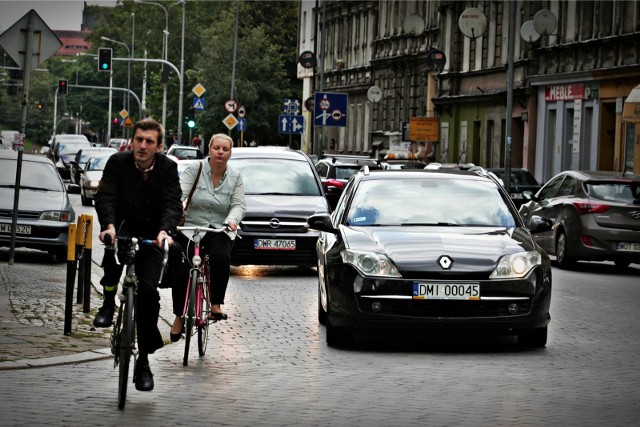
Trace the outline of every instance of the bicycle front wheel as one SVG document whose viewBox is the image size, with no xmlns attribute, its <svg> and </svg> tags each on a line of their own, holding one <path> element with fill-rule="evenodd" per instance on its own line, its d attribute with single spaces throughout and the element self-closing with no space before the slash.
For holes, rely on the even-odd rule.
<svg viewBox="0 0 640 427">
<path fill-rule="evenodd" d="M 210 310 L 209 287 L 209 269 L 205 260 L 202 282 L 198 284 L 198 315 L 199 319 L 198 326 L 198 347 L 200 356 L 204 356 L 207 348 L 209 323 L 208 318 Z"/>
<path fill-rule="evenodd" d="M 193 332 L 195 318 L 196 294 L 200 272 L 195 268 L 191 273 L 189 287 L 186 321 L 185 336 L 185 347 L 183 361 L 183 366 L 187 366 L 188 364 L 189 351 L 191 339 Z"/>
<path fill-rule="evenodd" d="M 120 332 L 119 343 L 119 376 L 118 399 L 118 405 L 119 409 L 123 409 L 125 405 L 127 390 L 129 369 L 132 351 L 134 336 L 134 319 L 133 315 L 134 305 L 134 291 L 133 287 L 128 286 L 123 289 L 125 297 L 119 309 L 123 312 L 122 324 L 122 328 Z"/>
</svg>

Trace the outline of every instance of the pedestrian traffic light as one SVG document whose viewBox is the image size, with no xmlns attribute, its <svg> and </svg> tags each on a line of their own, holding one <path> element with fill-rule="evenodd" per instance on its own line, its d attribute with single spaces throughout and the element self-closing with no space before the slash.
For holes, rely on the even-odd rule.
<svg viewBox="0 0 640 427">
<path fill-rule="evenodd" d="M 68 81 L 65 79 L 61 80 L 59 80 L 58 89 L 58 94 L 61 95 L 66 95 L 68 92 Z"/>
<path fill-rule="evenodd" d="M 112 71 L 112 48 L 99 48 L 98 57 L 98 71 Z"/>
</svg>

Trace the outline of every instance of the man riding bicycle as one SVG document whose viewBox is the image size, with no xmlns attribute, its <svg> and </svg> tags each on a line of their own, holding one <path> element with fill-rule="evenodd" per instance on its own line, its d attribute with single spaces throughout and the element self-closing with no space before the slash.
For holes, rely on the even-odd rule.
<svg viewBox="0 0 640 427">
<path fill-rule="evenodd" d="M 134 372 L 134 383 L 139 391 L 151 391 L 154 386 L 153 376 L 149 367 L 148 356 L 164 345 L 162 336 L 157 326 L 160 307 L 160 297 L 157 287 L 162 269 L 163 256 L 160 250 L 165 239 L 172 245 L 172 236 L 182 214 L 181 191 L 176 163 L 162 154 L 164 127 L 152 118 L 147 118 L 136 123 L 133 129 L 132 150 L 113 154 L 106 164 L 95 200 L 95 205 L 102 232 L 99 237 L 102 242 L 108 233 L 114 242 L 117 233 L 156 241 L 158 247 L 141 246 L 136 260 L 135 269 L 139 282 L 137 291 L 136 324 L 138 332 L 139 355 Z M 98 314 L 111 323 L 115 306 L 115 291 L 105 292 L 105 300 Z M 104 273 L 116 276 L 110 269 Z M 126 231 L 120 229 L 122 223 Z"/>
</svg>

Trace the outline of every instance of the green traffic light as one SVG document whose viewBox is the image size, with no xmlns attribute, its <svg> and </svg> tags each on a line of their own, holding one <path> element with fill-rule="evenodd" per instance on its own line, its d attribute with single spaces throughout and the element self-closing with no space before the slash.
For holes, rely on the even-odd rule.
<svg viewBox="0 0 640 427">
<path fill-rule="evenodd" d="M 195 121 L 193 120 L 189 120 L 187 123 L 188 127 L 191 128 L 195 127 Z"/>
<path fill-rule="evenodd" d="M 108 68 L 108 64 L 104 63 L 102 65 L 102 69 L 105 70 L 109 69 Z"/>
</svg>

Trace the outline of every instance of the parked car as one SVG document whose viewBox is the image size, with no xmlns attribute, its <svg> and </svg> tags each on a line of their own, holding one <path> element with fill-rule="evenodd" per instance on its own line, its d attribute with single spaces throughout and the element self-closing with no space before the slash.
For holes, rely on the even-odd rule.
<svg viewBox="0 0 640 427">
<path fill-rule="evenodd" d="M 92 148 L 91 144 L 87 138 L 83 135 L 68 135 L 56 135 L 52 141 L 52 147 L 49 153 L 49 157 L 54 163 L 60 174 L 63 179 L 70 179 L 70 163 L 78 151 L 84 148 Z"/>
<path fill-rule="evenodd" d="M 405 169 L 424 169 L 427 164 L 421 161 L 417 160 L 404 160 L 400 159 L 396 160 L 389 159 L 381 162 L 382 169 L 388 170 Z"/>
<path fill-rule="evenodd" d="M 178 175 L 180 176 L 187 168 L 190 164 L 196 162 L 200 161 L 200 159 L 179 159 L 176 157 L 172 155 L 171 155 L 166 156 L 170 158 L 173 160 L 177 163 L 178 171 Z"/>
<path fill-rule="evenodd" d="M 389 171 L 364 169 L 351 179 L 333 214 L 314 214 L 309 220 L 310 228 L 322 231 L 317 243 L 318 273 L 318 320 L 326 326 L 326 340 L 329 345 L 339 345 L 351 342 L 354 333 L 383 330 L 475 330 L 517 335 L 519 345 L 539 347 L 546 345 L 551 291 L 551 271 L 549 257 L 535 242 L 531 234 L 550 227 L 542 220 L 528 230 L 512 205 L 503 187 L 489 175 L 459 171 L 393 170 Z"/>
<path fill-rule="evenodd" d="M 534 194 L 541 188 L 541 186 L 531 172 L 524 168 L 511 168 L 510 173 L 510 195 L 515 205 L 519 208 L 525 201 L 523 194 L 526 190 Z M 488 168 L 487 170 L 495 174 L 504 184 L 505 172 L 505 168 Z"/>
<path fill-rule="evenodd" d="M 106 147 L 113 148 L 117 150 L 118 151 L 123 151 L 127 150 L 128 146 L 128 139 L 120 138 L 111 138 L 107 144 Z"/>
<path fill-rule="evenodd" d="M 23 247 L 47 251 L 61 261 L 66 260 L 69 224 L 75 221 L 76 214 L 70 203 L 68 192 L 79 193 L 79 186 L 71 184 L 66 188 L 52 161 L 40 155 L 23 154 L 16 233 L 15 247 Z M 16 177 L 17 153 L 11 150 L 0 150 L 0 246 L 10 246 Z"/>
<path fill-rule="evenodd" d="M 371 167 L 379 168 L 383 167 L 374 159 L 365 157 L 343 156 L 331 156 L 321 159 L 315 163 L 315 168 L 321 179 L 330 207 L 334 209 L 350 177 L 357 173 L 365 164 Z"/>
<path fill-rule="evenodd" d="M 107 162 L 109 160 L 109 156 L 99 156 L 95 157 L 92 157 L 87 160 L 86 166 L 84 172 L 80 178 L 80 186 L 81 202 L 83 206 L 92 206 L 92 202 L 94 201 L 103 172 Z"/>
<path fill-rule="evenodd" d="M 279 147 L 245 147 L 233 148 L 229 165 L 241 171 L 244 184 L 247 209 L 238 235 L 243 238 L 235 240 L 232 252 L 232 264 L 237 265 L 251 264 L 260 265 L 316 265 L 315 245 L 319 233 L 307 227 L 307 218 L 316 213 L 329 213 L 329 207 L 322 188 L 322 184 L 308 156 L 300 151 Z"/>
<path fill-rule="evenodd" d="M 97 156 L 104 156 L 108 157 L 118 151 L 114 148 L 106 147 L 92 147 L 90 148 L 83 148 L 77 152 L 74 158 L 70 163 L 70 174 L 71 182 L 80 185 L 80 177 L 89 158 Z"/>
<path fill-rule="evenodd" d="M 618 172 L 588 171 L 564 171 L 551 178 L 535 195 L 525 192 L 526 203 L 520 207 L 520 213 L 527 224 L 535 216 L 543 218 L 553 224 L 552 229 L 535 237 L 536 241 L 551 255 L 555 255 L 558 266 L 569 269 L 578 260 L 597 261 L 612 260 L 618 267 L 625 267 L 632 263 L 640 263 L 640 176 Z"/>
<path fill-rule="evenodd" d="M 184 146 L 177 145 L 173 144 L 167 151 L 166 155 L 173 156 L 179 160 L 190 159 L 200 159 L 204 158 L 202 151 L 198 147 Z"/>
</svg>

